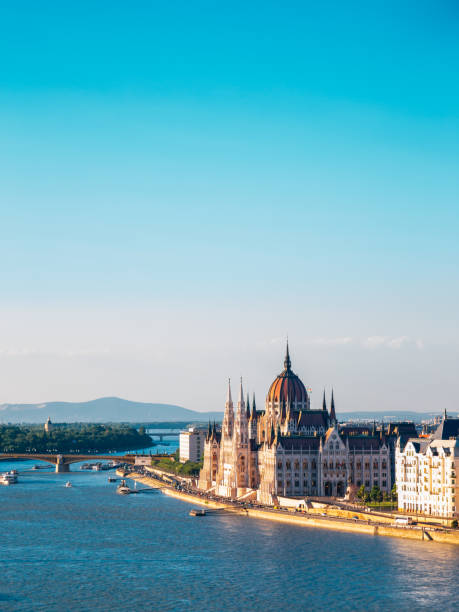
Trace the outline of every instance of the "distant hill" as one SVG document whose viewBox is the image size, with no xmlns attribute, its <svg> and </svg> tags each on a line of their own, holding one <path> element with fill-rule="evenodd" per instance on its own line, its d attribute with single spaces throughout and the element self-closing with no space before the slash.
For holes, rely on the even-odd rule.
<svg viewBox="0 0 459 612">
<path fill-rule="evenodd" d="M 115 397 L 107 397 L 84 402 L 49 402 L 38 404 L 6 404 L 0 405 L 0 423 L 17 422 L 44 423 L 49 416 L 53 422 L 145 422 L 206 422 L 212 420 L 221 421 L 223 417 L 223 412 L 198 412 L 174 405 L 153 403 L 135 402 Z M 437 416 L 441 413 L 423 413 L 411 411 L 366 411 L 362 412 L 339 412 L 337 416 L 340 421 L 355 420 L 399 421 L 410 420 L 417 422 Z"/>
<path fill-rule="evenodd" d="M 6 404 L 0 405 L 0 423 L 17 422 L 39 423 L 45 422 L 48 416 L 55 422 L 118 422 L 179 421 L 186 422 L 214 420 L 222 420 L 223 412 L 197 412 L 175 405 L 152 403 L 135 402 L 115 397 L 106 397 L 84 402 L 49 402 L 38 404 Z"/>
</svg>

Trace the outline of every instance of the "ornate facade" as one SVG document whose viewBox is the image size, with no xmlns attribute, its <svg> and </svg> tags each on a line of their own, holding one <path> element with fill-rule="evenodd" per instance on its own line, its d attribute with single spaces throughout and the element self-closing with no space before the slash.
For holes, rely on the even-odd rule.
<svg viewBox="0 0 459 612">
<path fill-rule="evenodd" d="M 283 370 L 270 386 L 263 411 L 257 411 L 254 397 L 251 408 L 244 398 L 241 380 L 236 411 L 235 413 L 229 384 L 221 432 L 214 426 L 209 429 L 204 448 L 204 461 L 199 480 L 199 488 L 230 498 L 256 497 L 261 503 L 273 504 L 278 497 L 331 496 L 343 497 L 349 484 L 370 488 L 374 485 L 387 492 L 391 490 L 390 453 L 384 434 L 363 436 L 349 435 L 340 431 L 336 417 L 333 391 L 328 412 L 324 393 L 322 409 L 312 411 L 307 390 L 298 376 L 292 371 L 288 343 Z"/>
<path fill-rule="evenodd" d="M 456 476 L 459 470 L 459 419 L 447 418 L 446 411 L 443 420 L 432 436 L 425 438 L 410 438 L 405 444 L 399 439 L 396 446 L 396 478 L 399 510 L 403 511 L 450 518 L 459 518 L 459 484 Z"/>
</svg>

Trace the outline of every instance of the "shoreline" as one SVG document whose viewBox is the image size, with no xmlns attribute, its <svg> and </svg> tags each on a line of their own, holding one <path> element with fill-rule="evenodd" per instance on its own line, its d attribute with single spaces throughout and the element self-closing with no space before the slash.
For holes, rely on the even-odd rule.
<svg viewBox="0 0 459 612">
<path fill-rule="evenodd" d="M 459 532 L 449 532 L 426 528 L 404 527 L 372 522 L 368 523 L 357 522 L 340 518 L 295 513 L 290 511 L 284 511 L 254 508 L 243 508 L 204 498 L 194 494 L 176 490 L 172 487 L 156 479 L 152 476 L 144 476 L 134 472 L 125 477 L 131 479 L 150 487 L 159 489 L 167 495 L 191 504 L 195 504 L 213 509 L 220 509 L 247 517 L 292 524 L 303 527 L 312 527 L 366 534 L 375 536 L 394 537 L 419 541 L 445 543 L 459 546 Z M 117 470 L 117 475 L 121 476 L 122 472 Z"/>
</svg>

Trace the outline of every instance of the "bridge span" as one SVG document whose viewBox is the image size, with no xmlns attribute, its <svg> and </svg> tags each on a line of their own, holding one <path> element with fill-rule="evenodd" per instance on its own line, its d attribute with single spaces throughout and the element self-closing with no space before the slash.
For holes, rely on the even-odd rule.
<svg viewBox="0 0 459 612">
<path fill-rule="evenodd" d="M 164 432 L 160 431 L 153 431 L 153 432 L 147 429 L 146 432 L 151 438 L 156 438 L 158 439 L 162 442 L 165 437 L 174 437 L 178 438 L 180 433 L 179 431 L 168 431 Z"/>
<path fill-rule="evenodd" d="M 0 453 L 0 459 L 33 459 L 50 463 L 56 466 L 56 472 L 60 473 L 65 472 L 69 472 L 69 466 L 73 463 L 85 461 L 116 461 L 120 463 L 127 463 L 134 464 L 136 457 L 143 456 L 134 454 L 117 455 L 87 454 L 78 454 L 74 453 L 70 454 L 33 453 L 32 453 Z"/>
</svg>

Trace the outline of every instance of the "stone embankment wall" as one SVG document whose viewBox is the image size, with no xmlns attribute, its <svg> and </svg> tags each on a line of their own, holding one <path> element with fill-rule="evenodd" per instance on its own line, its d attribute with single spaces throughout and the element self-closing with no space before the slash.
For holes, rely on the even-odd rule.
<svg viewBox="0 0 459 612">
<path fill-rule="evenodd" d="M 448 531 L 426 529 L 425 532 L 421 529 L 413 527 L 396 527 L 387 523 L 383 524 L 375 524 L 375 522 L 364 523 L 360 521 L 349 520 L 350 516 L 358 516 L 366 521 L 371 517 L 365 513 L 352 513 L 345 511 L 333 509 L 333 512 L 339 512 L 335 518 L 329 514 L 325 516 L 320 516 L 295 512 L 253 508 L 243 508 L 211 500 L 195 495 L 178 491 L 151 477 L 144 477 L 138 474 L 129 474 L 129 478 L 136 480 L 147 486 L 161 488 L 166 495 L 191 503 L 214 509 L 224 509 L 243 516 L 292 524 L 304 527 L 312 527 L 367 534 L 446 543 L 459 545 L 459 531 Z M 381 517 L 372 516 L 372 519 L 380 521 Z"/>
</svg>

